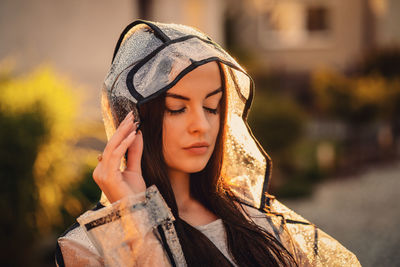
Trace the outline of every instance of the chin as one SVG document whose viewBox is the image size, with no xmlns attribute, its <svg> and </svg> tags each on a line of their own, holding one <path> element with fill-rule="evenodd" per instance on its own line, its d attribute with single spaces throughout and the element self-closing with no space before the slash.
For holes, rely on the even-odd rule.
<svg viewBox="0 0 400 267">
<path fill-rule="evenodd" d="M 189 159 L 179 161 L 172 165 L 171 167 L 172 164 L 169 166 L 176 170 L 178 170 L 185 173 L 196 173 L 202 171 L 206 166 L 208 162 L 209 158 L 205 159 L 197 159 L 187 160 Z"/>
<path fill-rule="evenodd" d="M 206 166 L 212 155 L 212 149 L 206 153 L 202 155 L 192 155 L 185 153 L 179 153 L 180 151 L 173 153 L 168 153 L 164 156 L 165 158 L 165 162 L 168 167 L 177 171 L 190 174 L 199 172 L 203 170 Z"/>
<path fill-rule="evenodd" d="M 188 164 L 186 168 L 184 168 L 186 173 L 196 173 L 202 171 L 206 166 L 208 161 L 204 162 L 205 163 L 201 162 L 196 162 L 193 164 Z"/>
<path fill-rule="evenodd" d="M 187 173 L 196 173 L 201 171 L 204 170 L 205 166 L 206 167 L 206 164 L 198 168 L 194 168 L 189 172 Z"/>
</svg>

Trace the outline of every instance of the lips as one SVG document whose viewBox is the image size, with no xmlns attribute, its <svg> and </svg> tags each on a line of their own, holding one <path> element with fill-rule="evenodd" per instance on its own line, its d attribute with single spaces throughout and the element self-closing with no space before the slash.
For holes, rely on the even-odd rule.
<svg viewBox="0 0 400 267">
<path fill-rule="evenodd" d="M 187 149 L 199 147 L 208 147 L 209 145 L 209 143 L 205 142 L 197 142 L 195 143 L 194 143 L 189 146 L 184 148 L 185 149 Z"/>
<path fill-rule="evenodd" d="M 189 146 L 184 148 L 184 150 L 192 154 L 200 155 L 206 153 L 208 149 L 209 145 L 207 142 L 196 142 L 198 143 L 194 143 Z"/>
</svg>

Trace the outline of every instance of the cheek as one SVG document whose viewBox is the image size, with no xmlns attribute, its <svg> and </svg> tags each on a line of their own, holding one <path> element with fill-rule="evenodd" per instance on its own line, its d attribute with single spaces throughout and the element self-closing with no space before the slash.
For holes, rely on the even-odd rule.
<svg viewBox="0 0 400 267">
<path fill-rule="evenodd" d="M 212 119 L 210 125 L 211 123 L 211 134 L 213 138 L 213 141 L 215 141 L 219 131 L 220 127 L 220 117 L 218 116 L 214 116 Z"/>
</svg>

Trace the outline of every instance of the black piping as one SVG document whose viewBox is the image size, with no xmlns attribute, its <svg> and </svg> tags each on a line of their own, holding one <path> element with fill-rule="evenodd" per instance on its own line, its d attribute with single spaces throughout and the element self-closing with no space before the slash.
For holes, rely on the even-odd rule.
<svg viewBox="0 0 400 267">
<path fill-rule="evenodd" d="M 309 225 L 313 225 L 311 223 L 307 222 L 294 220 L 288 219 L 284 220 L 287 222 L 285 223 L 296 224 Z"/>
<path fill-rule="evenodd" d="M 314 226 L 314 245 L 313 249 L 314 251 L 314 255 L 317 256 L 319 252 L 318 249 L 318 228 Z"/>
<path fill-rule="evenodd" d="M 122 210 L 118 210 L 107 215 L 103 217 L 97 219 L 84 225 L 87 231 L 108 223 L 115 221 L 121 218 L 121 212 L 125 210 L 123 208 Z M 145 204 L 141 202 L 131 206 L 129 209 L 141 209 L 145 207 Z"/>
<path fill-rule="evenodd" d="M 108 223 L 119 219 L 121 218 L 121 214 L 120 210 L 116 210 L 118 211 L 111 213 L 106 216 L 102 217 L 84 225 L 87 231 L 89 231 L 92 229 L 97 227 Z"/>
<path fill-rule="evenodd" d="M 266 194 L 269 188 L 269 183 L 271 176 L 272 165 L 272 161 L 268 154 L 264 150 L 258 141 L 254 136 L 247 122 L 247 118 L 250 107 L 254 97 L 254 81 L 250 76 L 246 74 L 250 79 L 249 97 L 245 102 L 245 107 L 242 115 L 242 119 L 244 120 L 246 127 L 249 133 L 253 139 L 266 160 L 266 167 L 261 197 L 259 211 L 263 211 L 267 201 L 268 200 Z M 239 96 L 242 100 L 246 99 L 240 91 L 239 92 L 237 86 L 237 82 L 238 81 L 234 80 L 236 90 Z M 229 71 L 231 76 L 235 77 L 234 76 L 231 69 Z"/>
<path fill-rule="evenodd" d="M 159 96 L 172 87 L 182 78 L 188 73 L 196 68 L 209 62 L 215 61 L 220 62 L 234 68 L 236 67 L 230 63 L 221 59 L 217 57 L 209 57 L 211 58 L 204 59 L 193 63 L 180 72 L 174 80 L 166 86 L 149 96 L 145 98 L 144 98 L 140 101 L 138 101 L 137 105 L 139 106 Z"/>
<path fill-rule="evenodd" d="M 176 43 L 185 41 L 189 39 L 196 38 L 206 43 L 208 43 L 214 45 L 213 41 L 206 40 L 194 35 L 187 35 L 164 43 L 158 47 L 145 57 L 136 64 L 129 72 L 127 76 L 126 81 L 127 87 L 133 97 L 139 102 L 144 98 L 135 88 L 133 84 L 133 77 L 139 69 L 158 53 L 170 45 Z M 235 66 L 236 69 L 240 70 L 239 68 Z M 164 87 L 163 89 L 160 89 L 163 91 Z"/>
<path fill-rule="evenodd" d="M 161 29 L 154 24 L 144 20 L 136 20 L 125 27 L 125 28 L 120 35 L 113 53 L 112 62 L 113 62 L 115 57 L 126 34 L 135 26 L 139 24 L 145 24 L 151 28 L 154 32 L 155 36 L 165 43 L 171 40 Z"/>
<path fill-rule="evenodd" d="M 247 99 L 242 93 L 239 88 L 237 80 L 234 74 L 232 69 L 230 67 L 229 69 L 229 74 L 230 74 L 232 79 L 237 93 L 239 97 L 242 101 L 242 102 L 246 103 Z"/>
<path fill-rule="evenodd" d="M 57 266 L 61 267 L 65 267 L 65 265 L 61 249 L 58 243 L 58 240 L 56 243 L 55 257 L 55 261 L 57 265 Z"/>
<path fill-rule="evenodd" d="M 268 216 L 266 216 L 266 220 L 267 220 L 271 228 L 272 228 L 277 240 L 281 243 L 282 243 L 282 242 L 279 231 L 275 225 L 272 221 L 272 219 Z"/>
<path fill-rule="evenodd" d="M 255 137 L 250 128 L 247 121 L 247 118 L 250 107 L 254 97 L 254 80 L 249 76 L 247 77 L 250 77 L 251 85 L 250 83 L 249 97 L 245 104 L 245 105 L 242 117 L 245 123 L 248 132 L 263 155 L 266 160 L 266 168 L 264 176 L 264 180 L 262 192 L 261 197 L 259 210 L 263 212 L 267 199 L 267 193 L 269 189 L 269 183 L 271 175 L 272 165 L 272 161 L 270 157 L 265 151 L 258 141 Z"/>
<path fill-rule="evenodd" d="M 254 97 L 254 80 L 246 73 L 245 73 L 249 78 L 250 79 L 250 83 L 249 96 L 246 102 L 245 103 L 244 112 L 243 110 L 242 118 L 245 123 L 248 132 L 254 141 L 266 160 L 266 170 L 264 176 L 264 180 L 261 197 L 259 211 L 263 211 L 268 198 L 267 199 L 266 194 L 268 191 L 269 187 L 269 183 L 271 176 L 272 165 L 272 161 L 268 154 L 265 152 L 263 148 L 253 134 L 247 122 L 248 113 L 252 102 Z M 240 93 L 239 96 L 245 97 Z"/>
<path fill-rule="evenodd" d="M 167 242 L 164 231 L 163 230 L 161 225 L 158 225 L 157 228 L 158 231 L 162 240 L 162 242 L 163 246 L 166 251 L 169 258 L 172 266 L 176 267 L 176 264 L 174 259 L 170 248 Z"/>
</svg>

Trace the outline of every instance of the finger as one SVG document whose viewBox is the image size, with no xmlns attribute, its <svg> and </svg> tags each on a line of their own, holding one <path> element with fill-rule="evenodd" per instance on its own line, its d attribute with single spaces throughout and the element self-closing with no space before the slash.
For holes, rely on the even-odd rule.
<svg viewBox="0 0 400 267">
<path fill-rule="evenodd" d="M 123 125 L 114 133 L 113 138 L 113 139 L 108 142 L 104 150 L 103 155 L 103 160 L 104 158 L 107 163 L 109 157 L 111 157 L 113 152 L 126 138 L 133 130 L 134 128 L 133 122 L 127 122 L 127 123 Z"/>
<path fill-rule="evenodd" d="M 132 131 L 120 144 L 111 154 L 111 156 L 108 161 L 109 163 L 109 167 L 116 170 L 119 169 L 122 157 L 124 156 L 128 148 L 132 143 L 136 137 L 136 131 Z"/>
<path fill-rule="evenodd" d="M 143 151 L 143 139 L 142 132 L 139 130 L 136 135 L 136 137 L 133 141 L 128 148 L 128 152 L 127 169 L 129 171 L 134 171 L 140 173 L 141 173 L 141 159 Z"/>
<path fill-rule="evenodd" d="M 129 113 L 125 116 L 125 118 L 118 124 L 120 125 L 117 125 L 115 132 L 119 131 L 122 127 L 130 121 L 133 116 L 131 112 Z M 110 138 L 109 142 L 111 142 L 112 143 L 115 138 L 114 135 Z"/>
<path fill-rule="evenodd" d="M 123 140 L 127 137 L 132 130 L 134 126 L 133 121 L 133 117 L 132 113 L 129 113 L 121 123 L 113 135 L 108 142 L 105 148 L 103 155 L 103 157 L 107 159 L 108 157 L 116 147 L 118 147 Z"/>
</svg>

